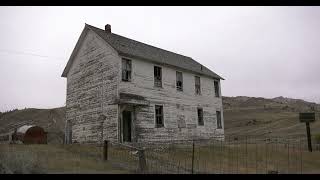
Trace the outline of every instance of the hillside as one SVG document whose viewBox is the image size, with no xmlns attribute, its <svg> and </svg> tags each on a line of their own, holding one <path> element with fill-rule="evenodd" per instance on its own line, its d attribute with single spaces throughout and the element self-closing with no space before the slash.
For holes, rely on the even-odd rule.
<svg viewBox="0 0 320 180">
<path fill-rule="evenodd" d="M 223 97 L 225 125 L 225 132 L 227 136 L 239 136 L 246 135 L 259 137 L 258 136 L 288 137 L 295 138 L 299 137 L 306 138 L 306 129 L 305 124 L 299 122 L 299 112 L 306 112 L 314 110 L 317 112 L 317 121 L 311 124 L 311 133 L 314 135 L 320 133 L 320 124 L 319 119 L 320 105 L 315 103 L 307 102 L 303 100 L 280 97 L 269 99 L 258 97 L 251 97 L 240 96 L 236 97 Z"/>
<path fill-rule="evenodd" d="M 298 117 L 299 112 L 305 112 L 314 109 L 318 112 L 316 122 L 311 124 L 311 133 L 314 134 L 320 133 L 320 124 L 319 119 L 320 105 L 315 103 L 307 102 L 303 100 L 280 97 L 269 99 L 257 97 L 236 96 L 238 97 L 223 97 L 223 101 L 225 125 L 225 132 L 227 136 L 241 136 L 245 135 L 256 136 L 296 137 L 305 137 L 306 132 L 304 123 L 300 123 Z M 45 128 L 48 133 L 48 139 L 49 143 L 62 143 L 64 135 L 64 126 L 65 110 L 64 106 L 59 108 L 49 109 L 37 109 L 31 108 L 0 113 L 0 133 L 3 133 L 26 124 L 34 124 Z"/>
</svg>

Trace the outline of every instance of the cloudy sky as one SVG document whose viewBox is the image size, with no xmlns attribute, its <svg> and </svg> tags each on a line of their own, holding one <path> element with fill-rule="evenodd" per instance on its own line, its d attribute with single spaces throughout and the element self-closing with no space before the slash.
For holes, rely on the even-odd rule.
<svg viewBox="0 0 320 180">
<path fill-rule="evenodd" d="M 226 79 L 222 84 L 222 95 L 227 96 L 250 96 L 271 98 L 279 96 L 302 99 L 320 103 L 320 7 L 7 7 L 1 6 L 0 14 L 0 111 L 26 107 L 41 108 L 48 108 L 64 106 L 66 97 L 66 79 L 61 77 L 62 72 L 83 28 L 86 23 L 102 28 L 107 24 L 111 24 L 112 32 L 152 45 L 191 57 L 206 66 Z"/>
</svg>

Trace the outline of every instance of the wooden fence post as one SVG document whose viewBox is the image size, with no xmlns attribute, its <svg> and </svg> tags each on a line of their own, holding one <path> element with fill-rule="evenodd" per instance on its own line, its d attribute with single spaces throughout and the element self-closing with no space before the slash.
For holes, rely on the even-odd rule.
<svg viewBox="0 0 320 180">
<path fill-rule="evenodd" d="M 145 150 L 141 149 L 139 151 L 138 149 L 139 163 L 139 171 L 142 172 L 146 172 L 147 170 L 146 158 L 145 157 L 144 151 Z"/>
<path fill-rule="evenodd" d="M 308 143 L 308 148 L 309 152 L 312 152 L 312 147 L 311 138 L 310 127 L 309 122 L 306 122 L 307 137 Z"/>
<path fill-rule="evenodd" d="M 104 141 L 103 150 L 103 160 L 107 161 L 108 159 L 108 141 L 106 140 Z"/>
</svg>

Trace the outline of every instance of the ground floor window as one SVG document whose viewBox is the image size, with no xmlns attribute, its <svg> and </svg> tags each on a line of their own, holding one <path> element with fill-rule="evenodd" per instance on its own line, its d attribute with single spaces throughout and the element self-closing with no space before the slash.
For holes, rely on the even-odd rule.
<svg viewBox="0 0 320 180">
<path fill-rule="evenodd" d="M 155 105 L 155 113 L 156 123 L 156 127 L 162 127 L 164 126 L 163 119 L 163 106 L 159 105 Z"/>
<path fill-rule="evenodd" d="M 221 112 L 220 111 L 216 111 L 217 121 L 217 127 L 218 129 L 222 129 L 221 116 Z"/>
<path fill-rule="evenodd" d="M 204 125 L 203 116 L 203 109 L 202 108 L 198 108 L 197 110 L 198 116 L 198 125 L 203 126 Z"/>
</svg>

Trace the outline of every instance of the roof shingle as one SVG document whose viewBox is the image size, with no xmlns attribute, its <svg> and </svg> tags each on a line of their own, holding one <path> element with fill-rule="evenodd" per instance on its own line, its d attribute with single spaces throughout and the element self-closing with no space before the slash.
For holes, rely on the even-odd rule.
<svg viewBox="0 0 320 180">
<path fill-rule="evenodd" d="M 147 60 L 153 61 L 159 63 L 173 66 L 178 67 L 204 75 L 214 78 L 219 79 L 223 79 L 223 78 L 191 58 L 186 56 L 175 53 L 162 49 L 140 42 L 118 35 L 114 33 L 108 33 L 103 30 L 90 25 L 86 24 L 86 26 L 96 33 L 115 49 L 117 51 L 121 54 L 134 57 L 141 58 Z"/>
</svg>

